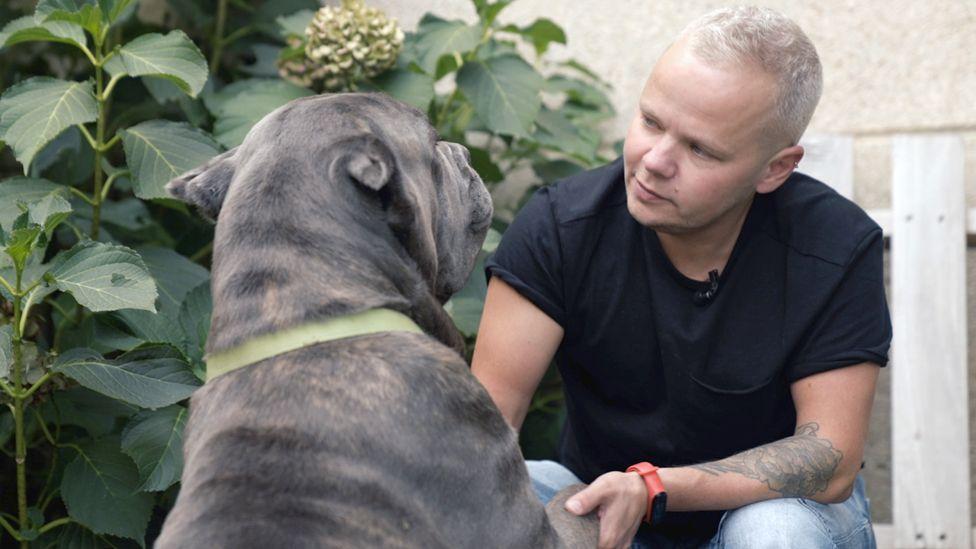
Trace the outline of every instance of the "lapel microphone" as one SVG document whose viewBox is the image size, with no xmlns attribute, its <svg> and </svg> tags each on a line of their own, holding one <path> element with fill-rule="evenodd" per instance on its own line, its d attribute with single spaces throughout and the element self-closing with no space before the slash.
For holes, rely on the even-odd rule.
<svg viewBox="0 0 976 549">
<path fill-rule="evenodd" d="M 717 270 L 712 270 L 708 273 L 709 281 L 708 280 L 709 285 L 707 288 L 696 291 L 693 295 L 693 303 L 697 306 L 704 306 L 711 302 L 714 298 L 719 288 L 719 274 Z"/>
</svg>

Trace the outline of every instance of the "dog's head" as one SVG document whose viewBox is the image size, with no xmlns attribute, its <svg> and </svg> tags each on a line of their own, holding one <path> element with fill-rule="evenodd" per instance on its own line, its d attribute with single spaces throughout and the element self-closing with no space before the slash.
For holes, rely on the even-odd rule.
<svg viewBox="0 0 976 549">
<path fill-rule="evenodd" d="M 375 247 L 369 239 L 394 237 L 396 244 L 414 261 L 433 294 L 442 303 L 465 284 L 492 217 L 491 199 L 477 173 L 471 168 L 466 148 L 440 140 L 422 112 L 381 94 L 336 94 L 297 99 L 269 114 L 251 129 L 243 143 L 167 184 L 170 194 L 198 206 L 204 214 L 218 221 L 216 246 L 221 246 L 221 232 L 260 239 L 276 228 L 286 236 L 271 237 L 297 242 L 309 241 L 304 253 L 351 253 L 338 244 L 323 245 L 322 239 L 351 243 L 367 254 Z M 239 253 L 241 240 L 227 237 L 224 245 L 234 242 Z"/>
</svg>

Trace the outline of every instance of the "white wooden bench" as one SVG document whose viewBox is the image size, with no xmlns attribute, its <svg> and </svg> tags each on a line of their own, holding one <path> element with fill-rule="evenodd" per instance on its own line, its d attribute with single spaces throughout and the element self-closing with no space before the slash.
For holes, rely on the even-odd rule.
<svg viewBox="0 0 976 549">
<path fill-rule="evenodd" d="M 894 136 L 892 150 L 892 209 L 868 211 L 890 238 L 891 309 L 894 332 L 891 355 L 892 495 L 893 523 L 874 525 L 880 548 L 932 548 L 975 549 L 976 532 L 970 523 L 970 476 L 969 463 L 966 259 L 967 234 L 976 234 L 976 209 L 967 212 L 963 169 L 965 154 L 963 138 L 950 134 L 916 134 Z M 853 196 L 853 138 L 849 136 L 811 136 L 804 139 L 808 154 L 798 169 L 830 184 L 847 197 Z"/>
</svg>

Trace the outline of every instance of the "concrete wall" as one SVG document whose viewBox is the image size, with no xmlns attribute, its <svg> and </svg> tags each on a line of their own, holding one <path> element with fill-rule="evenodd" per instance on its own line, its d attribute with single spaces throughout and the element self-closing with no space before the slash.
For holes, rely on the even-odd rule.
<svg viewBox="0 0 976 549">
<path fill-rule="evenodd" d="M 891 135 L 903 132 L 955 132 L 966 139 L 966 200 L 970 207 L 976 207 L 976 0 L 934 0 L 923 2 L 904 0 L 770 0 L 757 2 L 786 14 L 803 27 L 817 47 L 824 67 L 825 90 L 809 132 L 854 135 L 854 198 L 864 209 L 891 207 Z M 636 106 L 636 98 L 654 61 L 685 23 L 712 9 L 741 2 L 694 0 L 578 0 L 568 1 L 518 0 L 501 14 L 501 22 L 524 25 L 539 17 L 549 17 L 566 30 L 568 46 L 554 45 L 552 55 L 556 58 L 576 58 L 592 68 L 615 87 L 612 97 L 619 116 L 605 127 L 608 139 L 622 138 Z M 881 376 L 866 454 L 866 476 L 876 522 L 891 522 L 890 419 L 890 375 L 886 369 Z M 412 30 L 423 13 L 431 12 L 445 18 L 476 19 L 469 0 L 367 0 L 400 20 L 405 29 Z M 976 331 L 974 294 L 970 287 L 969 328 Z M 976 279 L 976 254 L 969 252 L 969 285 Z M 975 401 L 970 399 L 971 440 L 976 440 Z M 970 373 L 975 371 L 976 348 L 970 350 Z M 976 388 L 976 377 L 970 374 L 970 393 Z"/>
<path fill-rule="evenodd" d="M 890 207 L 890 135 L 897 132 L 946 131 L 962 132 L 967 140 L 967 197 L 971 206 L 976 206 L 976 0 L 934 0 L 925 2 L 866 0 L 827 0 L 815 1 L 777 0 L 758 3 L 779 10 L 799 23 L 817 46 L 824 68 L 825 92 L 810 127 L 810 132 L 855 134 L 855 198 L 865 208 Z M 519 0 L 502 12 L 500 21 L 525 25 L 538 17 L 549 17 L 566 30 L 568 45 L 553 45 L 554 58 L 575 58 L 592 67 L 615 87 L 612 98 L 619 115 L 607 128 L 608 138 L 622 138 L 636 106 L 636 98 L 653 63 L 679 30 L 694 18 L 716 7 L 738 3 L 717 1 L 583 0 L 565 1 Z M 431 12 L 445 18 L 476 19 L 472 4 L 464 0 L 372 0 L 370 4 L 381 8 L 412 30 L 423 13 Z"/>
</svg>

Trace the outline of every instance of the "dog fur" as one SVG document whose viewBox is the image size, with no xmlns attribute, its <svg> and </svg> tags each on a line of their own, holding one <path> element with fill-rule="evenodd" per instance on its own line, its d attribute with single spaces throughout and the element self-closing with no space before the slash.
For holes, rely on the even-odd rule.
<svg viewBox="0 0 976 549">
<path fill-rule="evenodd" d="M 261 334 L 382 306 L 410 316 L 426 333 L 389 332 L 325 342 L 288 352 L 218 377 L 194 393 L 184 441 L 185 464 L 180 494 L 156 544 L 157 548 L 341 547 L 448 548 L 596 547 L 598 526 L 595 517 L 576 518 L 554 503 L 544 510 L 531 486 L 515 434 L 459 355 L 464 343 L 441 305 L 466 282 L 492 217 L 490 198 L 462 146 L 441 141 L 422 113 L 380 94 L 342 94 L 298 99 L 278 109 L 256 124 L 242 144 L 168 184 L 170 192 L 217 220 L 212 271 L 213 313 L 207 352 L 220 352 Z"/>
</svg>

